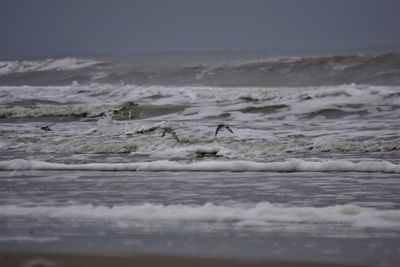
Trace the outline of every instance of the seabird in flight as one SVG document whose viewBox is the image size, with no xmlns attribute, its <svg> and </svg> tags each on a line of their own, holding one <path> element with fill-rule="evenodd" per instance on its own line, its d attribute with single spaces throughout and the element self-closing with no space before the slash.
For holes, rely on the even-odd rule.
<svg viewBox="0 0 400 267">
<path fill-rule="evenodd" d="M 51 125 L 48 125 L 40 127 L 41 130 L 46 131 L 51 131 L 53 130 L 49 127 L 53 124 L 49 124 Z"/>
<path fill-rule="evenodd" d="M 162 131 L 162 136 L 160 137 L 164 137 L 167 133 L 172 134 L 172 135 L 177 142 L 179 143 L 180 141 L 176 133 L 172 128 L 168 127 L 169 128 L 164 128 L 163 133 Z"/>
<path fill-rule="evenodd" d="M 217 136 L 217 135 L 221 129 L 226 129 L 230 132 L 233 133 L 233 130 L 230 128 L 231 127 L 225 124 L 219 124 L 216 129 L 215 136 Z"/>
</svg>

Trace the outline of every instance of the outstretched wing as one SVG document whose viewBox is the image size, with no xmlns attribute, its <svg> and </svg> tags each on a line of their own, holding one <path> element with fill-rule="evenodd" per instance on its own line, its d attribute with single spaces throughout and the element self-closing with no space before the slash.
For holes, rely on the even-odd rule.
<svg viewBox="0 0 400 267">
<path fill-rule="evenodd" d="M 233 130 L 227 125 L 225 125 L 225 127 L 229 132 L 233 133 Z"/>
<path fill-rule="evenodd" d="M 171 133 L 175 140 L 179 143 L 180 142 L 178 137 L 176 133 L 174 133 L 176 132 L 172 130 Z"/>
<path fill-rule="evenodd" d="M 168 131 L 167 129 L 164 129 L 162 133 L 162 136 L 160 137 L 164 137 Z"/>
<path fill-rule="evenodd" d="M 225 125 L 221 124 L 219 125 L 218 125 L 216 129 L 215 135 L 216 137 L 219 132 L 224 126 Z"/>
<path fill-rule="evenodd" d="M 148 134 L 153 132 L 157 129 L 155 128 L 148 128 L 150 129 L 139 130 L 135 131 L 135 134 Z"/>
<path fill-rule="evenodd" d="M 219 124 L 217 127 L 215 134 L 216 137 L 217 135 L 221 129 L 225 128 L 226 129 L 230 132 L 233 133 L 233 130 L 227 125 L 223 124 Z"/>
<path fill-rule="evenodd" d="M 40 128 L 43 130 L 46 131 L 53 131 L 48 127 L 50 126 L 44 126 Z"/>
</svg>

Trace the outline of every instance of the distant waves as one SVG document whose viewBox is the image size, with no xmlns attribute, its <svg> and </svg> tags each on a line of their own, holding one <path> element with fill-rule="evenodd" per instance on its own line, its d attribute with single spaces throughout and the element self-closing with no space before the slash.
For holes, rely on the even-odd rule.
<svg viewBox="0 0 400 267">
<path fill-rule="evenodd" d="M 161 63 L 148 62 L 144 61 L 138 62 L 133 59 L 112 59 L 99 61 L 90 59 L 71 58 L 49 59 L 34 61 L 6 61 L 0 62 L 0 85 L 67 85 L 75 81 L 84 84 L 94 82 L 102 84 L 120 84 L 184 86 L 228 86 L 232 87 L 245 86 L 328 86 L 352 83 L 374 85 L 400 85 L 400 53 L 385 53 L 383 54 L 360 54 L 340 56 L 279 57 L 271 58 L 266 57 L 220 62 L 210 62 L 200 63 L 189 59 L 178 64 L 173 60 Z"/>
</svg>

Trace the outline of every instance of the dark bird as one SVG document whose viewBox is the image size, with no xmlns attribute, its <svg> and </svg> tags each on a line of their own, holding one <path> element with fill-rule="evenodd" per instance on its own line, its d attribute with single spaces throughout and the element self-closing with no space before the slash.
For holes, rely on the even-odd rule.
<svg viewBox="0 0 400 267">
<path fill-rule="evenodd" d="M 51 131 L 53 130 L 49 127 L 52 125 L 48 125 L 40 127 L 41 130 L 46 131 Z"/>
<path fill-rule="evenodd" d="M 175 131 L 171 128 L 164 128 L 163 133 L 162 131 L 162 136 L 160 137 L 164 137 L 167 133 L 172 134 L 172 135 L 177 142 L 181 142 L 180 141 Z"/>
<path fill-rule="evenodd" d="M 233 130 L 230 128 L 231 127 L 225 124 L 219 124 L 216 129 L 215 136 L 217 136 L 217 135 L 221 129 L 226 129 L 230 132 L 233 133 Z"/>
<path fill-rule="evenodd" d="M 148 134 L 154 132 L 157 128 L 158 127 L 153 127 L 151 128 L 140 130 L 135 131 L 136 134 Z"/>
</svg>

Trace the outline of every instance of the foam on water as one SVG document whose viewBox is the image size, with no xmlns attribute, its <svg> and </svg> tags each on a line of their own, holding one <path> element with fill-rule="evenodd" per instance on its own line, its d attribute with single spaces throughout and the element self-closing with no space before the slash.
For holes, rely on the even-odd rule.
<svg viewBox="0 0 400 267">
<path fill-rule="evenodd" d="M 0 118 L 21 118 L 28 117 L 35 118 L 45 116 L 50 116 L 54 117 L 59 116 L 72 116 L 93 117 L 103 115 L 113 110 L 113 106 L 109 106 L 105 105 L 96 106 L 80 105 L 77 104 L 73 105 L 43 105 L 35 107 L 21 107 L 17 106 L 9 107 L 0 107 Z"/>
<path fill-rule="evenodd" d="M 115 206 L 111 207 L 87 205 L 59 206 L 47 206 L 25 207 L 12 205 L 4 206 L 0 206 L 0 214 L 4 216 L 17 216 L 46 217 L 64 219 L 124 220 L 125 222 L 146 221 L 155 223 L 160 222 L 172 222 L 219 223 L 231 223 L 248 226 L 252 225 L 259 226 L 264 224 L 264 227 L 268 228 L 268 223 L 274 222 L 289 223 L 306 223 L 317 224 L 322 223 L 345 224 L 356 227 L 392 228 L 396 229 L 400 228 L 400 210 L 381 210 L 373 208 L 367 208 L 354 205 L 341 205 L 325 207 L 295 207 L 269 203 L 268 201 L 254 204 L 228 205 L 215 205 L 212 203 L 207 203 L 199 206 L 185 205 L 166 205 L 147 203 L 129 206 Z"/>
<path fill-rule="evenodd" d="M 0 170 L 77 170 L 88 171 L 92 170 L 103 171 L 206 171 L 226 171 L 243 172 L 247 171 L 260 172 L 372 172 L 395 173 L 400 173 L 400 165 L 393 164 L 389 162 L 383 161 L 352 162 L 348 161 L 330 161 L 318 162 L 306 161 L 299 159 L 293 159 L 282 162 L 264 162 L 242 161 L 204 161 L 188 163 L 183 162 L 171 161 L 136 162 L 134 163 L 99 163 L 77 164 L 64 164 L 30 160 L 15 159 L 13 160 L 0 162 Z"/>
<path fill-rule="evenodd" d="M 29 150 L 33 152 L 38 151 L 36 152 L 64 153 L 72 154 L 76 153 L 87 154 L 85 153 L 96 154 L 122 154 L 134 152 L 137 150 L 137 144 L 130 142 L 126 142 L 115 140 L 91 140 L 83 141 L 78 139 L 66 140 L 61 140 L 51 140 L 46 142 L 42 142 L 38 141 L 29 146 Z"/>
<path fill-rule="evenodd" d="M 0 142 L 0 146 L 5 150 L 11 149 L 15 151 L 28 152 L 36 152 L 66 154 L 80 153 L 85 154 L 108 154 L 131 153 L 144 153 L 154 157 L 166 159 L 197 160 L 204 158 L 215 158 L 219 157 L 223 159 L 240 160 L 268 161 L 293 157 L 295 153 L 311 153 L 316 156 L 320 153 L 354 153 L 358 154 L 367 153 L 395 153 L 400 151 L 400 143 L 390 141 L 362 142 L 328 141 L 316 143 L 303 142 L 294 140 L 284 142 L 278 141 L 232 140 L 227 137 L 214 140 L 210 138 L 202 140 L 200 135 L 188 137 L 179 135 L 182 143 L 178 143 L 170 136 L 161 138 L 162 129 L 151 135 L 147 134 L 139 135 L 133 137 L 117 136 L 110 138 L 106 136 L 95 136 L 93 130 L 88 132 L 88 136 L 61 138 L 57 137 L 53 132 L 39 137 L 6 137 Z M 212 136 L 213 127 L 208 135 Z M 120 129 L 116 129 L 117 135 Z M 40 128 L 35 130 L 41 132 Z"/>
<path fill-rule="evenodd" d="M 367 99 L 377 99 L 388 96 L 392 93 L 398 92 L 399 86 L 382 86 L 360 85 L 351 84 L 336 86 L 302 87 L 295 88 L 291 87 L 221 87 L 189 86 L 185 87 L 165 86 L 146 86 L 102 84 L 92 83 L 85 85 L 73 84 L 69 86 L 0 86 L 0 92 L 4 98 L 3 101 L 17 99 L 43 99 L 59 101 L 62 103 L 68 100 L 73 100 L 91 102 L 98 102 L 104 100 L 110 101 L 111 103 L 123 101 L 128 99 L 133 101 L 137 100 L 146 101 L 156 104 L 160 104 L 171 103 L 171 101 L 183 103 L 189 103 L 222 102 L 239 100 L 252 101 L 264 101 L 281 102 L 278 100 L 284 100 L 289 103 L 315 99 L 322 99 L 333 100 L 339 97 L 343 99 L 356 100 L 355 102 L 362 102 Z M 385 101 L 392 101 L 388 97 Z"/>
<path fill-rule="evenodd" d="M 187 55 L 151 56 L 147 57 L 117 59 L 104 59 L 100 62 L 95 60 L 76 58 L 61 58 L 32 61 L 6 61 L 0 62 L 0 76 L 9 76 L 2 80 L 0 77 L 0 84 L 29 84 L 34 77 L 36 84 L 66 84 L 76 79 L 84 82 L 97 81 L 103 83 L 121 83 L 155 85 L 175 85 L 188 86 L 192 85 L 233 86 L 285 86 L 336 85 L 354 82 L 362 84 L 389 85 L 400 85 L 398 64 L 400 60 L 400 53 L 385 53 L 383 54 L 362 54 L 335 56 L 327 55 L 300 57 L 271 57 L 265 54 L 239 55 L 230 54 L 228 58 L 222 54 L 222 58 L 214 54 Z M 71 74 L 69 70 L 82 70 Z M 43 71 L 52 71 L 44 74 Z"/>
<path fill-rule="evenodd" d="M 265 254 L 264 244 L 282 237 L 297 256 L 299 241 L 311 238 L 323 243 L 336 244 L 331 238 L 342 238 L 345 246 L 335 246 L 344 250 L 359 237 L 382 241 L 390 249 L 399 242 L 393 240 L 400 235 L 400 216 L 397 178 L 400 171 L 400 103 L 399 54 L 357 56 L 242 60 L 221 64 L 171 61 L 161 64 L 115 59 L 111 62 L 72 58 L 17 62 L 0 62 L 0 199 L 0 220 L 5 234 L 0 240 L 2 247 L 23 246 L 31 242 L 55 242 L 72 247 L 70 241 L 80 243 L 77 248 L 84 246 L 78 236 L 107 240 L 133 237 L 136 232 L 146 240 L 168 242 L 165 233 L 182 235 L 196 243 L 195 236 L 205 237 L 199 230 L 210 229 L 219 233 L 212 236 L 211 244 L 220 239 L 224 251 L 251 243 L 244 255 L 257 246 Z M 216 134 L 218 124 L 228 124 L 234 133 L 223 130 Z M 161 235 L 159 240 L 152 235 L 153 230 Z M 381 250 L 381 259 L 386 259 L 386 252 Z M 188 249 L 194 249 L 183 242 L 178 242 Z M 365 247 L 360 253 L 373 251 Z M 175 140 L 172 131 L 180 138 Z"/>
<path fill-rule="evenodd" d="M 101 62 L 87 59 L 81 59 L 69 57 L 65 58 L 55 59 L 49 59 L 34 61 L 0 61 L 0 75 L 15 73 L 23 73 L 39 71 L 57 71 L 74 70 L 83 68 L 91 66 Z"/>
<path fill-rule="evenodd" d="M 400 87 L 392 87 L 353 85 L 291 88 L 245 88 L 201 87 L 168 87 L 156 86 L 148 87 L 129 85 L 107 85 L 92 84 L 51 87 L 34 87 L 30 86 L 16 87 L 4 86 L 0 87 L 1 103 L 0 112 L 3 116 L 53 116 L 70 115 L 86 113 L 95 115 L 104 113 L 104 109 L 112 109 L 128 101 L 132 101 L 141 105 L 153 105 L 157 106 L 174 104 L 179 105 L 190 105 L 180 114 L 174 114 L 175 120 L 193 120 L 215 118 L 234 120 L 238 122 L 245 122 L 250 120 L 256 123 L 262 119 L 276 120 L 284 118 L 291 122 L 291 117 L 305 119 L 314 119 L 365 117 L 383 117 L 387 119 L 398 119 L 398 111 L 399 107 L 396 95 L 400 92 Z M 13 106 L 12 103 L 21 99 L 34 101 L 38 99 L 57 102 L 67 106 L 55 105 L 36 105 L 32 107 Z"/>
</svg>

